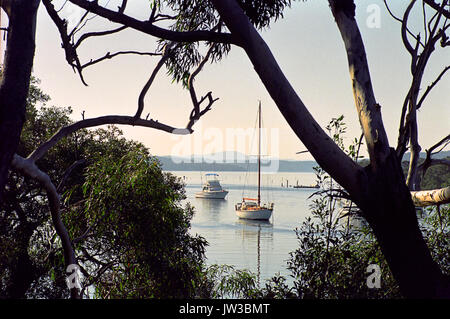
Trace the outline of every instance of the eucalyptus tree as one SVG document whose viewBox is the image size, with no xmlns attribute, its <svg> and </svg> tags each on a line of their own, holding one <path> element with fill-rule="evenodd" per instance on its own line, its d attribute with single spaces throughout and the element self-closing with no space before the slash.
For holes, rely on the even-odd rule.
<svg viewBox="0 0 450 319">
<path fill-rule="evenodd" d="M 80 130 L 62 140 L 37 162 L 41 170 L 45 170 L 51 179 L 59 181 L 56 189 L 61 196 L 62 220 L 67 230 L 74 248 L 80 272 L 80 297 L 114 298 L 149 297 L 161 298 L 190 297 L 209 293 L 204 276 L 204 249 L 206 242 L 202 237 L 189 234 L 190 223 L 194 210 L 190 205 L 182 206 L 181 201 L 185 198 L 183 184 L 171 174 L 163 173 L 159 163 L 142 144 L 125 139 L 118 127 L 110 126 L 93 130 Z M 0 208 L 0 298 L 63 298 L 69 296 L 66 281 L 63 252 L 49 216 L 45 190 L 33 179 L 24 177 L 19 173 L 11 171 Z M 60 128 L 71 124 L 71 108 L 47 107 L 49 97 L 39 89 L 37 80 L 32 79 L 27 104 L 27 117 L 17 152 L 20 157 L 32 152 L 35 146 L 45 141 Z"/>
<path fill-rule="evenodd" d="M 77 72 L 82 82 L 87 83 L 82 70 L 105 60 L 127 54 L 156 55 L 161 59 L 145 84 L 138 99 L 137 112 L 132 116 L 120 116 L 108 115 L 91 119 L 84 119 L 62 129 L 25 158 L 14 154 L 23 122 L 25 81 L 29 79 L 34 52 L 35 16 L 39 1 L 13 1 L 3 0 L 1 4 L 10 17 L 4 79 L 0 91 L 1 112 L 0 129 L 4 138 L 0 143 L 0 186 L 3 187 L 9 166 L 25 175 L 38 180 L 46 188 L 55 225 L 66 253 L 66 263 L 76 263 L 70 238 L 60 219 L 57 191 L 52 182 L 34 163 L 62 138 L 80 129 L 108 123 L 144 126 L 177 134 L 192 133 L 194 123 L 211 108 L 216 100 L 210 91 L 198 99 L 193 83 L 207 60 L 218 61 L 235 46 L 244 50 L 261 81 L 291 128 L 322 168 L 330 174 L 346 191 L 347 195 L 359 208 L 373 230 L 391 270 L 403 294 L 408 297 L 440 297 L 449 295 L 450 283 L 433 260 L 419 228 L 410 191 L 417 190 L 418 163 L 417 158 L 419 150 L 416 112 L 449 68 L 445 67 L 437 79 L 419 96 L 425 67 L 439 40 L 444 50 L 448 45 L 449 15 L 448 0 L 437 3 L 432 0 L 423 0 L 423 8 L 432 11 L 430 19 L 424 15 L 425 40 L 413 34 L 408 27 L 409 13 L 417 1 L 411 0 L 401 19 L 401 38 L 411 57 L 411 71 L 414 80 L 402 106 L 398 143 L 395 149 L 389 144 L 382 119 L 382 109 L 373 90 L 364 44 L 355 16 L 355 4 L 353 0 L 329 0 L 330 9 L 341 35 L 348 58 L 349 74 L 355 100 L 355 105 L 371 164 L 362 168 L 343 152 L 319 125 L 282 71 L 268 46 L 257 30 L 266 27 L 275 19 L 282 18 L 285 9 L 292 1 L 213 0 L 207 1 L 153 0 L 148 7 L 148 19 L 140 20 L 127 13 L 127 0 L 122 0 L 117 8 L 111 9 L 97 1 L 79 0 L 65 1 L 86 11 L 72 30 L 68 30 L 67 22 L 55 8 L 51 0 L 41 0 L 58 30 L 67 61 Z M 193 107 L 185 128 L 176 128 L 147 117 L 143 118 L 144 98 L 156 75 L 165 64 L 171 75 L 189 89 Z M 84 63 L 77 50 L 91 38 L 113 35 L 126 29 L 131 29 L 159 40 L 159 48 L 153 52 L 121 51 L 90 59 Z M 118 24 L 118 28 L 95 32 L 82 32 L 91 14 Z M 411 165 L 406 180 L 400 165 L 401 157 L 409 145 L 412 151 Z M 449 188 L 437 191 L 441 195 L 431 199 L 434 204 L 448 203 L 450 196 Z M 435 145 L 429 149 L 440 148 L 449 141 L 448 135 Z M 433 162 L 431 150 L 428 160 L 421 170 L 425 171 Z M 201 54 L 202 43 L 206 45 L 207 53 Z M 414 195 L 420 203 L 422 193 Z M 23 52 L 15 52 L 19 46 Z"/>
</svg>

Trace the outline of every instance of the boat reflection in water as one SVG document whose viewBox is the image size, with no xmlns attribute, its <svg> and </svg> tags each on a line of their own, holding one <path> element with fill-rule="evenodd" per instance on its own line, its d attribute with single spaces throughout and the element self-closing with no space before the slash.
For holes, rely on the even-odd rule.
<svg viewBox="0 0 450 319">
<path fill-rule="evenodd" d="M 207 200 L 200 198 L 193 203 L 195 207 L 196 213 L 202 215 L 202 220 L 212 226 L 216 226 L 220 223 L 223 218 L 224 213 L 223 212 L 227 210 L 228 205 L 229 205 L 227 201 L 223 199 Z"/>
<path fill-rule="evenodd" d="M 241 237 L 243 242 L 254 243 L 256 238 L 256 247 L 253 248 L 256 249 L 257 282 L 258 287 L 260 287 L 261 265 L 261 236 L 265 243 L 273 240 L 273 226 L 271 222 L 267 220 L 259 220 L 243 219 L 239 219 L 236 223 L 240 228 L 237 232 Z"/>
</svg>

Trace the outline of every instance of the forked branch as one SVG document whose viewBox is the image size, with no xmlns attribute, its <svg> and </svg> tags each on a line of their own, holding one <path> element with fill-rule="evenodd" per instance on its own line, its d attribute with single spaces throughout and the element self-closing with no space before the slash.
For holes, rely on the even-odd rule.
<svg viewBox="0 0 450 319">
<path fill-rule="evenodd" d="M 193 84 L 195 78 L 201 71 L 208 60 L 211 54 L 214 49 L 214 45 L 211 45 L 202 61 L 200 62 L 198 66 L 190 76 L 188 82 L 188 86 L 191 98 L 193 105 L 193 109 L 190 114 L 189 121 L 186 128 L 191 131 L 193 126 L 196 121 L 200 119 L 200 117 L 210 110 L 214 102 L 219 98 L 213 99 L 212 92 L 209 92 L 198 101 L 195 89 Z M 201 104 L 208 98 L 208 103 L 206 107 L 201 111 Z"/>
<path fill-rule="evenodd" d="M 105 36 L 115 34 L 129 27 L 125 25 L 115 29 L 98 32 L 91 32 L 81 35 L 78 41 L 74 42 L 74 32 L 82 29 L 83 25 L 79 26 L 80 23 L 87 17 L 88 10 L 83 16 L 77 26 L 69 34 L 67 28 L 67 21 L 59 16 L 51 1 L 52 0 L 43 0 L 43 3 L 49 15 L 59 31 L 62 43 L 62 48 L 64 49 L 67 62 L 78 74 L 83 84 L 87 86 L 87 83 L 84 78 L 83 73 L 84 69 L 103 61 L 109 59 L 122 55 L 128 55 L 157 56 L 161 55 L 160 53 L 144 52 L 134 51 L 130 50 L 126 51 L 119 51 L 114 53 L 108 52 L 102 57 L 90 60 L 89 62 L 83 63 L 80 60 L 77 50 L 84 40 L 94 37 Z"/>
</svg>

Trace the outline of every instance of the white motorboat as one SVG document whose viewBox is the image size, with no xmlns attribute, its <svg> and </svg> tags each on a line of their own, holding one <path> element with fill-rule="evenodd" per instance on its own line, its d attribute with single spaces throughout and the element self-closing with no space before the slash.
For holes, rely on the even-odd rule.
<svg viewBox="0 0 450 319">
<path fill-rule="evenodd" d="M 269 220 L 271 216 L 273 211 L 274 205 L 273 203 L 261 204 L 261 194 L 260 190 L 261 186 L 261 163 L 260 159 L 261 155 L 261 103 L 259 103 L 259 110 L 258 114 L 259 120 L 259 134 L 258 157 L 258 191 L 257 198 L 243 198 L 242 202 L 235 204 L 236 215 L 242 219 L 261 220 Z"/>
<path fill-rule="evenodd" d="M 225 199 L 225 198 L 228 193 L 228 191 L 222 188 L 222 187 L 219 180 L 219 175 L 214 173 L 209 173 L 211 174 L 205 174 L 206 178 L 206 182 L 204 183 L 202 191 L 195 194 L 195 197 L 199 198 L 218 199 Z"/>
</svg>

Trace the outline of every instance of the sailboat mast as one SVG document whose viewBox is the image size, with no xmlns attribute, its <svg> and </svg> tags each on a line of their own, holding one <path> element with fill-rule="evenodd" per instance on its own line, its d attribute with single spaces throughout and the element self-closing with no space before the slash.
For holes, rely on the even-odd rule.
<svg viewBox="0 0 450 319">
<path fill-rule="evenodd" d="M 259 207 L 260 205 L 260 191 L 261 173 L 260 174 L 261 167 L 261 163 L 260 159 L 261 153 L 261 101 L 259 101 L 259 135 L 258 154 L 258 192 L 257 203 Z"/>
</svg>

